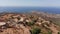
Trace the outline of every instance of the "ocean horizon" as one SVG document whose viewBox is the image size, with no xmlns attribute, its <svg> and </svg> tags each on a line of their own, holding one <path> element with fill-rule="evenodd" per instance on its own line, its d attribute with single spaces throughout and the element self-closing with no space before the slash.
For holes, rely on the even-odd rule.
<svg viewBox="0 0 60 34">
<path fill-rule="evenodd" d="M 56 14 L 60 14 L 60 8 L 52 7 L 0 7 L 0 13 L 3 12 L 17 12 L 15 13 L 24 12 L 28 12 L 35 11 L 44 12 Z"/>
</svg>

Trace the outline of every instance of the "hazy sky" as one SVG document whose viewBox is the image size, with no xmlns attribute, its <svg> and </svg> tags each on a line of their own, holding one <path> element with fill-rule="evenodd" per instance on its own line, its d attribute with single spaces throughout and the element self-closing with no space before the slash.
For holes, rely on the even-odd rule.
<svg viewBox="0 0 60 34">
<path fill-rule="evenodd" d="M 45 7 L 60 7 L 60 0 L 0 0 L 0 6 L 39 6 L 42 7 L 40 6 Z"/>
</svg>

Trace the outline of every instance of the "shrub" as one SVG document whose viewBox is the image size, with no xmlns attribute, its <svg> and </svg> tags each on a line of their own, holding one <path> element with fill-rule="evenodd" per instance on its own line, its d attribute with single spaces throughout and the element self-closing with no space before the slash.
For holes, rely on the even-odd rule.
<svg viewBox="0 0 60 34">
<path fill-rule="evenodd" d="M 20 20 L 20 17 L 17 17 L 18 20 Z"/>
<path fill-rule="evenodd" d="M 60 32 L 57 33 L 60 34 Z"/>
<path fill-rule="evenodd" d="M 32 22 L 27 22 L 26 24 L 29 26 L 35 25 L 34 24 L 33 20 Z"/>
<path fill-rule="evenodd" d="M 48 34 L 52 34 L 52 32 L 50 31 L 48 31 Z"/>
<path fill-rule="evenodd" d="M 31 34 L 39 34 L 41 31 L 41 29 L 39 28 L 34 28 L 30 30 Z"/>
</svg>

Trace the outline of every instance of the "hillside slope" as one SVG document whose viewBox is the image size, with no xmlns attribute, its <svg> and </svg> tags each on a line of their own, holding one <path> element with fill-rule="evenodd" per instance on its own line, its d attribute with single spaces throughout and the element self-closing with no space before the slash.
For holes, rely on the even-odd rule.
<svg viewBox="0 0 60 34">
<path fill-rule="evenodd" d="M 54 21 L 57 17 L 51 17 L 51 16 L 49 17 L 49 16 L 47 16 L 48 14 L 45 14 L 45 13 L 39 13 L 39 12 L 37 13 L 37 12 L 34 12 L 34 13 L 28 13 L 28 14 L 24 13 L 24 14 L 17 14 L 17 13 L 6 13 L 6 14 L 2 14 L 2 15 L 0 15 L 0 34 L 58 34 L 60 32 L 60 26 L 56 24 L 55 21 Z M 59 18 L 59 17 L 58 18 Z M 54 19 L 54 20 L 53 20 Z"/>
</svg>

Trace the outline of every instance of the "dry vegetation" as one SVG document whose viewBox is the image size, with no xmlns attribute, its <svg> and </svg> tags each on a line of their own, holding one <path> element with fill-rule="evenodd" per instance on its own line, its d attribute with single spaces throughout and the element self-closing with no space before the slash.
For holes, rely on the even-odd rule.
<svg viewBox="0 0 60 34">
<path fill-rule="evenodd" d="M 60 26 L 56 25 L 55 20 L 55 18 L 49 18 L 52 16 L 48 17 L 45 15 L 40 14 L 36 13 L 35 13 L 21 14 L 9 13 L 5 13 L 7 14 L 0 15 L 0 34 L 60 34 L 59 30 L 60 32 Z"/>
</svg>

